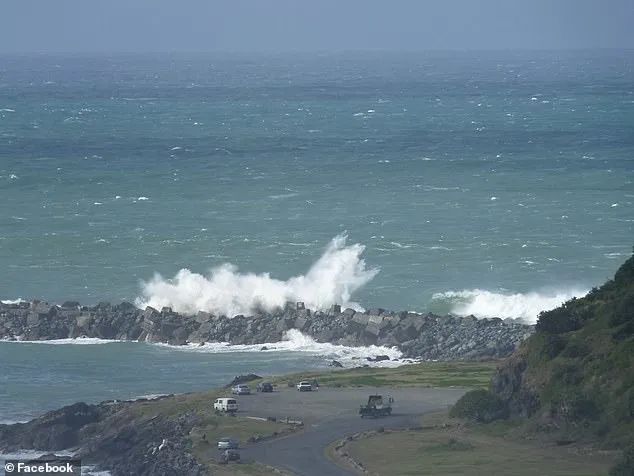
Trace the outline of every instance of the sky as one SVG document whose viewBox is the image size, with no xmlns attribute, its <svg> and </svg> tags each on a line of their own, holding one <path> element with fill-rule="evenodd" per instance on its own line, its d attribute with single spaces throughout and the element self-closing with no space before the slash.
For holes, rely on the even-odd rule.
<svg viewBox="0 0 634 476">
<path fill-rule="evenodd" d="M 608 48 L 634 48 L 634 0 L 267 0 L 0 0 L 0 53 L 59 52 L 172 52 L 237 51 L 252 52 L 382 50 L 411 51 L 434 50 L 561 49 Z"/>
</svg>

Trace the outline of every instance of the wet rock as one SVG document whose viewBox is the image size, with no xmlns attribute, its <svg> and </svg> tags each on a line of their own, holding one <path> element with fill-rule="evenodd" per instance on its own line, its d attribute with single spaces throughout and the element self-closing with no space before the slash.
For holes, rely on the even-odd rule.
<svg viewBox="0 0 634 476">
<path fill-rule="evenodd" d="M 240 375 L 235 377 L 234 378 L 229 384 L 225 385 L 225 388 L 231 388 L 237 385 L 247 383 L 256 380 L 261 379 L 262 377 L 255 374 L 248 374 L 244 375 Z"/>
</svg>

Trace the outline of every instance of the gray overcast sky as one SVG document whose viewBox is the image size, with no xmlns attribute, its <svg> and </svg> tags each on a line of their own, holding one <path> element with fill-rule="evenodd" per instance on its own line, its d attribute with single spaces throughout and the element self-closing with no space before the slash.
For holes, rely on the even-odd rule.
<svg viewBox="0 0 634 476">
<path fill-rule="evenodd" d="M 0 0 L 0 52 L 139 52 L 162 51 L 276 51 L 385 49 L 390 50 L 499 49 L 634 48 L 634 0 L 393 0 L 389 1 L 365 0 L 221 0 Z"/>
</svg>

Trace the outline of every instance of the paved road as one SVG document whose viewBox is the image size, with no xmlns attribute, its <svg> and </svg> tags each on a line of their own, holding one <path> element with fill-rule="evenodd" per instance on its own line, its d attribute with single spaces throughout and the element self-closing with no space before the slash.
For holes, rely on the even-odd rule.
<svg viewBox="0 0 634 476">
<path fill-rule="evenodd" d="M 373 429 L 383 426 L 388 429 L 420 425 L 420 415 L 427 412 L 446 408 L 457 400 L 466 390 L 460 389 L 443 389 L 409 388 L 375 390 L 370 388 L 341 389 L 323 388 L 316 392 L 298 392 L 293 389 L 284 388 L 277 392 L 268 394 L 259 394 L 239 397 L 240 414 L 265 417 L 272 416 L 279 418 L 288 417 L 305 421 L 305 430 L 300 434 L 275 440 L 267 441 L 247 447 L 241 452 L 244 460 L 253 459 L 272 466 L 280 468 L 301 476 L 331 476 L 348 475 L 352 473 L 336 465 L 325 456 L 325 448 L 334 441 L 357 432 Z M 361 419 L 357 413 L 360 404 L 364 402 L 371 393 L 394 396 L 393 416 L 375 419 Z"/>
</svg>

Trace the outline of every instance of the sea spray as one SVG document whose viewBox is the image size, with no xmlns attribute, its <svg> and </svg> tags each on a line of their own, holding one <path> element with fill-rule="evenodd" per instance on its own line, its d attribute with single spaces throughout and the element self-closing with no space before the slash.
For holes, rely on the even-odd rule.
<svg viewBox="0 0 634 476">
<path fill-rule="evenodd" d="M 360 257 L 366 248 L 360 244 L 346 245 L 347 235 L 341 234 L 332 239 L 322 255 L 311 267 L 306 274 L 290 278 L 285 281 L 272 278 L 269 274 L 239 273 L 237 267 L 228 263 L 212 269 L 207 277 L 183 268 L 171 279 L 166 279 L 157 273 L 150 281 L 142 283 L 142 296 L 136 299 L 136 304 L 140 307 L 151 306 L 158 309 L 167 306 L 180 313 L 192 314 L 201 310 L 229 316 L 253 314 L 258 308 L 268 311 L 281 307 L 287 302 L 302 301 L 311 309 L 325 309 L 336 303 L 359 310 L 363 309 L 358 303 L 351 301 L 352 294 L 376 276 L 378 269 L 367 269 L 365 261 Z"/>
<path fill-rule="evenodd" d="M 530 323 L 535 323 L 540 312 L 555 308 L 571 298 L 584 296 L 589 291 L 578 289 L 569 289 L 552 291 L 521 293 L 501 293 L 478 289 L 471 290 L 451 291 L 434 294 L 432 299 L 437 302 L 445 302 L 449 304 L 451 313 L 461 316 L 473 315 L 479 318 L 490 318 L 494 317 L 505 318 L 518 318 Z"/>
</svg>

